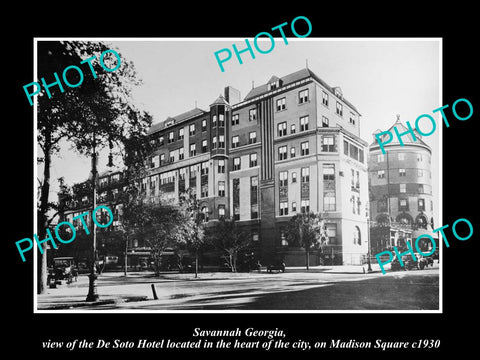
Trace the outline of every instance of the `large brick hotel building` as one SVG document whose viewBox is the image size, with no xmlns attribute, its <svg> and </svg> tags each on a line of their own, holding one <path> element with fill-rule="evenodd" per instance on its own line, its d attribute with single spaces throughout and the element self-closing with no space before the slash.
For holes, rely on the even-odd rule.
<svg viewBox="0 0 480 360">
<path fill-rule="evenodd" d="M 321 257 L 333 264 L 356 264 L 364 262 L 368 249 L 367 205 L 368 201 L 367 143 L 360 138 L 360 115 L 356 108 L 344 98 L 340 88 L 329 86 L 307 67 L 282 77 L 272 76 L 267 83 L 253 88 L 242 100 L 239 91 L 229 86 L 206 110 L 196 108 L 154 124 L 149 131 L 150 140 L 155 149 L 148 160 L 149 174 L 142 182 L 148 197 L 166 196 L 175 200 L 186 188 L 193 188 L 209 223 L 213 223 L 221 217 L 232 217 L 250 232 L 256 254 L 263 264 L 280 255 L 288 265 L 305 265 L 305 256 L 303 251 L 288 244 L 283 234 L 283 228 L 292 215 L 305 211 L 313 211 L 326 217 L 328 241 Z M 320 263 L 320 254 L 313 253 L 310 264 L 315 265 Z M 131 243 L 128 248 L 130 253 L 142 244 Z"/>
</svg>

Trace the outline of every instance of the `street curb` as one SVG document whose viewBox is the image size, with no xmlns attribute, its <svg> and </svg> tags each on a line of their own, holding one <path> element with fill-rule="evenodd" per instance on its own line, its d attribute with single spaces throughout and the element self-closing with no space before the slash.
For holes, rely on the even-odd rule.
<svg viewBox="0 0 480 360">
<path fill-rule="evenodd" d="M 148 296 L 132 296 L 128 297 L 108 299 L 90 302 L 85 301 L 68 304 L 49 304 L 45 306 L 39 305 L 37 307 L 38 310 L 66 310 L 74 308 L 78 308 L 88 306 L 98 306 L 103 305 L 123 303 L 140 301 L 144 301 L 148 300 Z"/>
</svg>

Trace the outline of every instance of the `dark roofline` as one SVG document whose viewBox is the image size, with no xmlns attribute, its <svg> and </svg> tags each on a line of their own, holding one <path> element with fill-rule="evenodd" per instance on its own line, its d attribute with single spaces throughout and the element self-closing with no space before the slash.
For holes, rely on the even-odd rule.
<svg viewBox="0 0 480 360">
<path fill-rule="evenodd" d="M 334 88 L 329 85 L 312 71 L 306 67 L 295 72 L 286 75 L 278 79 L 282 82 L 280 87 L 274 90 L 280 89 L 285 86 L 298 81 L 311 77 L 335 96 Z M 273 90 L 268 90 L 268 83 L 252 88 L 249 92 L 245 97 L 243 101 L 247 101 Z M 346 99 L 343 97 L 340 99 L 345 102 L 345 104 L 361 115 L 354 105 L 352 104 Z"/>
<path fill-rule="evenodd" d="M 173 126 L 180 124 L 195 117 L 202 116 L 209 112 L 195 106 L 195 108 L 177 115 L 173 117 L 168 117 L 164 120 L 160 122 L 153 124 L 148 131 L 148 135 L 150 135 L 165 129 L 168 128 L 164 125 L 169 121 L 174 120 Z"/>
</svg>

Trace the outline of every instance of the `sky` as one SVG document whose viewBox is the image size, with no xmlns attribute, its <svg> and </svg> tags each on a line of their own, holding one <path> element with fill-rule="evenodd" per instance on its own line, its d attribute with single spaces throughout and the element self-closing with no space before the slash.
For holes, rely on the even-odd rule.
<svg viewBox="0 0 480 360">
<path fill-rule="evenodd" d="M 413 127 L 417 117 L 423 114 L 431 114 L 440 125 L 439 114 L 432 114 L 432 110 L 441 106 L 441 40 L 433 38 L 383 39 L 288 38 L 288 45 L 279 37 L 272 51 L 264 55 L 255 50 L 254 60 L 247 51 L 241 55 L 244 64 L 239 63 L 234 54 L 231 59 L 223 64 L 225 71 L 221 71 L 213 53 L 227 47 L 233 54 L 232 43 L 240 50 L 246 47 L 244 38 L 194 39 L 169 38 L 165 39 L 126 39 L 122 41 L 108 39 L 104 42 L 120 52 L 122 58 L 132 61 L 139 76 L 143 81 L 143 85 L 134 91 L 134 101 L 152 114 L 154 123 L 159 122 L 197 107 L 208 111 L 209 106 L 223 91 L 224 87 L 231 86 L 239 90 L 242 100 L 251 88 L 265 83 L 274 75 L 281 77 L 307 67 L 332 87 L 339 86 L 345 98 L 355 106 L 360 113 L 360 136 L 370 144 L 373 139 L 372 133 L 377 129 L 386 130 L 394 123 L 398 114 L 403 122 L 410 121 Z M 65 144 L 59 155 L 53 158 L 51 199 L 56 198 L 56 179 L 62 175 L 68 184 L 84 181 L 87 177 L 90 167 L 90 159 L 79 157 Z M 422 139 L 432 147 L 433 194 L 439 191 L 439 166 L 441 149 L 439 142 L 442 126 L 437 126 L 435 133 Z M 99 171 L 105 170 L 108 158 L 105 154 L 99 161 Z M 259 42 L 260 49 L 268 49 L 271 41 L 267 38 L 265 43 Z M 435 201 L 435 208 L 439 209 L 438 194 Z M 431 128 L 425 122 L 425 133 Z M 42 174 L 39 168 L 38 177 Z"/>
</svg>

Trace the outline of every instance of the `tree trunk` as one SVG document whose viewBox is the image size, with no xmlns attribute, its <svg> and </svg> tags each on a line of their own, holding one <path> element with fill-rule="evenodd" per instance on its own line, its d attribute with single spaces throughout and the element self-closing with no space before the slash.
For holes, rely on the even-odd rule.
<svg viewBox="0 0 480 360">
<path fill-rule="evenodd" d="M 44 152 L 44 179 L 41 187 L 40 202 L 40 207 L 38 216 L 37 233 L 38 238 L 42 240 L 46 238 L 46 232 L 48 204 L 49 199 L 50 181 L 51 151 L 51 139 L 48 132 L 45 137 Z M 42 294 L 46 291 L 47 285 L 47 244 L 43 242 L 42 247 L 43 253 L 40 259 L 40 266 L 36 268 L 38 269 L 37 276 L 37 293 Z"/>
<path fill-rule="evenodd" d="M 306 269 L 309 270 L 309 252 L 310 254 L 309 248 L 306 248 Z"/>
<path fill-rule="evenodd" d="M 199 277 L 198 276 L 198 251 L 196 251 L 195 254 L 195 278 Z"/>
<path fill-rule="evenodd" d="M 128 232 L 125 237 L 124 260 L 124 275 L 126 278 L 127 274 L 127 258 L 128 240 Z"/>
</svg>

